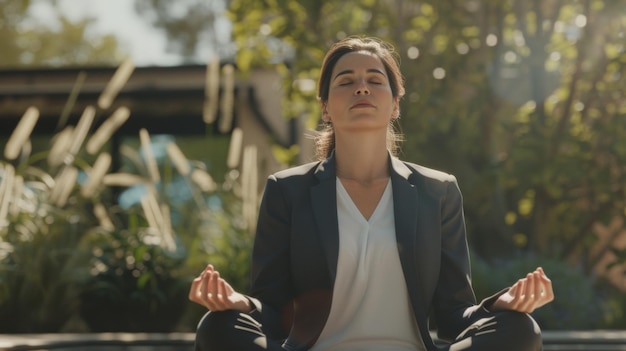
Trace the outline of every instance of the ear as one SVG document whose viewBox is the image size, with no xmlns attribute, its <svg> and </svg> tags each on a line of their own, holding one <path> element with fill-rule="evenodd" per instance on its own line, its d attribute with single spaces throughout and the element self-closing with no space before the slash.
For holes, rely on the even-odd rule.
<svg viewBox="0 0 626 351">
<path fill-rule="evenodd" d="M 392 114 L 392 118 L 395 119 L 400 117 L 400 113 L 399 98 L 395 98 L 394 101 L 394 108 Z"/>
<path fill-rule="evenodd" d="M 328 115 L 327 106 L 327 102 L 321 102 L 322 116 L 322 121 L 326 123 L 329 123 L 331 120 L 329 113 Z"/>
</svg>

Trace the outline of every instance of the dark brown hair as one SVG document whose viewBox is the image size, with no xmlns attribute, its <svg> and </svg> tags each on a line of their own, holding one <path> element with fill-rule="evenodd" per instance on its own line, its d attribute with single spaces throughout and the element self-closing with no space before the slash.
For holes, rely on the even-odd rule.
<svg viewBox="0 0 626 351">
<path fill-rule="evenodd" d="M 341 57 L 348 53 L 362 51 L 367 51 L 378 57 L 384 65 L 389 81 L 393 97 L 400 99 L 404 96 L 405 92 L 404 85 L 404 79 L 400 71 L 399 58 L 392 45 L 377 38 L 369 37 L 348 37 L 332 45 L 324 58 L 318 83 L 318 99 L 323 103 L 327 102 L 329 95 L 331 77 L 333 69 Z M 335 146 L 335 136 L 333 127 L 331 123 L 326 123 L 323 129 L 315 139 L 316 153 L 317 160 L 322 160 L 329 157 Z M 388 127 L 387 138 L 387 146 L 393 155 L 396 155 L 402 138 L 395 130 L 392 119 Z"/>
</svg>

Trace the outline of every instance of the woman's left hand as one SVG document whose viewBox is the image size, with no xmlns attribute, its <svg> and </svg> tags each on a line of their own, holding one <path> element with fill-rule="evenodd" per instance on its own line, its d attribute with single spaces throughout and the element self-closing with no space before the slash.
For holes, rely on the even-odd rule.
<svg viewBox="0 0 626 351">
<path fill-rule="evenodd" d="M 493 304 L 491 309 L 495 311 L 500 310 L 510 310 L 527 313 L 531 313 L 536 309 L 550 302 L 554 299 L 554 295 L 551 282 L 544 272 L 542 268 L 537 268 L 534 272 L 528 273 L 526 277 L 518 280 L 508 291 L 500 296 Z"/>
</svg>

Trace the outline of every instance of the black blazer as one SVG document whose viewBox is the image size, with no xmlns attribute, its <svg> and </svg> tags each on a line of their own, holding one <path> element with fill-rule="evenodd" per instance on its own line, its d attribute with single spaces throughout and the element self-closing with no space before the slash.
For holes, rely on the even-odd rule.
<svg viewBox="0 0 626 351">
<path fill-rule="evenodd" d="M 251 314 L 261 323 L 269 338 L 285 339 L 285 348 L 289 350 L 307 350 L 316 342 L 326 322 L 330 311 L 338 258 L 339 240 L 336 201 L 336 177 L 334 155 L 322 162 L 316 162 L 278 172 L 268 178 L 261 205 L 253 253 L 252 284 L 249 298 L 256 308 Z M 412 307 L 422 339 L 429 350 L 437 350 L 429 332 L 428 319 L 431 315 L 436 321 L 439 337 L 445 340 L 452 340 L 472 322 L 490 314 L 483 306 L 491 302 L 498 294 L 477 305 L 471 284 L 469 256 L 466 235 L 461 194 L 454 176 L 413 164 L 403 162 L 390 156 L 390 170 L 393 194 L 396 235 L 399 255 Z"/>
</svg>

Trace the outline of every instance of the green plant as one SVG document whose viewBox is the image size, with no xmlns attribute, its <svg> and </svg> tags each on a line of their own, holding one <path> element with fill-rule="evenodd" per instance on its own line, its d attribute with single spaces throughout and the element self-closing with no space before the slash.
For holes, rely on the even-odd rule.
<svg viewBox="0 0 626 351">
<path fill-rule="evenodd" d="M 185 252 L 171 251 L 160 243 L 161 236 L 153 230 L 138 225 L 141 220 L 137 214 L 128 213 L 129 229 L 112 231 L 96 230 L 85 236 L 81 245 L 85 252 L 91 252 L 90 277 L 81 283 L 80 314 L 92 331 L 164 332 L 172 330 L 180 318 L 182 311 L 190 280 L 184 276 L 179 276 L 179 271 L 185 262 Z"/>
<path fill-rule="evenodd" d="M 244 289 L 247 282 L 253 215 L 256 211 L 256 150 L 246 149 L 244 173 L 232 170 L 221 184 L 215 182 L 202 163 L 186 159 L 171 137 L 159 137 L 153 142 L 145 128 L 139 131 L 140 146 L 136 149 L 127 146 L 122 148 L 125 167 L 117 173 L 109 173 L 113 157 L 102 149 L 118 127 L 129 117 L 130 111 L 123 106 L 114 111 L 88 139 L 96 114 L 106 112 L 116 94 L 132 71 L 132 63 L 125 61 L 112 78 L 113 88 L 107 87 L 98 101 L 98 108 L 88 105 L 76 126 L 63 126 L 68 119 L 62 117 L 61 130 L 43 150 L 33 153 L 30 136 L 39 114 L 36 108 L 29 108 L 13 132 L 4 149 L 4 159 L 0 161 L 0 332 L 43 332 L 74 331 L 76 320 L 83 320 L 92 331 L 170 331 L 176 328 L 193 330 L 197 321 L 194 316 L 205 311 L 189 302 L 187 296 L 190 280 L 210 262 L 214 263 L 238 289 Z M 119 192 L 132 195 L 124 204 L 115 195 Z M 181 324 L 181 316 L 191 314 L 195 320 Z"/>
<path fill-rule="evenodd" d="M 80 279 L 82 263 L 75 250 L 85 231 L 97 224 L 97 220 L 89 210 L 91 206 L 80 197 L 69 197 L 70 193 L 76 189 L 75 178 L 63 171 L 73 168 L 57 167 L 45 170 L 37 166 L 49 154 L 45 152 L 32 155 L 23 152 L 19 158 L 10 152 L 12 144 L 8 143 L 5 153 L 12 162 L 0 161 L 0 332 L 53 332 L 61 330 L 77 310 L 77 295 L 76 282 Z M 64 182 L 52 172 L 56 172 L 60 175 L 65 174 Z"/>
<path fill-rule="evenodd" d="M 80 219 L 86 217 L 79 207 L 64 209 L 59 209 L 36 203 L 27 203 L 37 210 L 32 216 L 22 213 L 11 221 L 9 225 L 0 229 L 0 236 L 5 251 L 0 256 L 0 332 L 58 332 L 77 310 L 78 292 L 76 283 L 80 280 L 82 263 L 78 259 L 75 250 L 84 230 L 88 229 L 91 225 Z"/>
<path fill-rule="evenodd" d="M 518 279 L 540 266 L 544 269 L 552 282 L 555 298 L 552 302 L 535 311 L 533 315 L 543 329 L 559 330 L 566 329 L 570 330 L 591 329 L 608 327 L 605 322 L 615 311 L 611 309 L 611 299 L 608 299 L 604 291 L 597 286 L 594 281 L 584 275 L 582 271 L 564 262 L 539 257 L 529 254 L 506 260 L 486 261 L 474 255 L 472 262 L 473 285 L 478 299 L 484 298 L 512 284 Z"/>
</svg>

